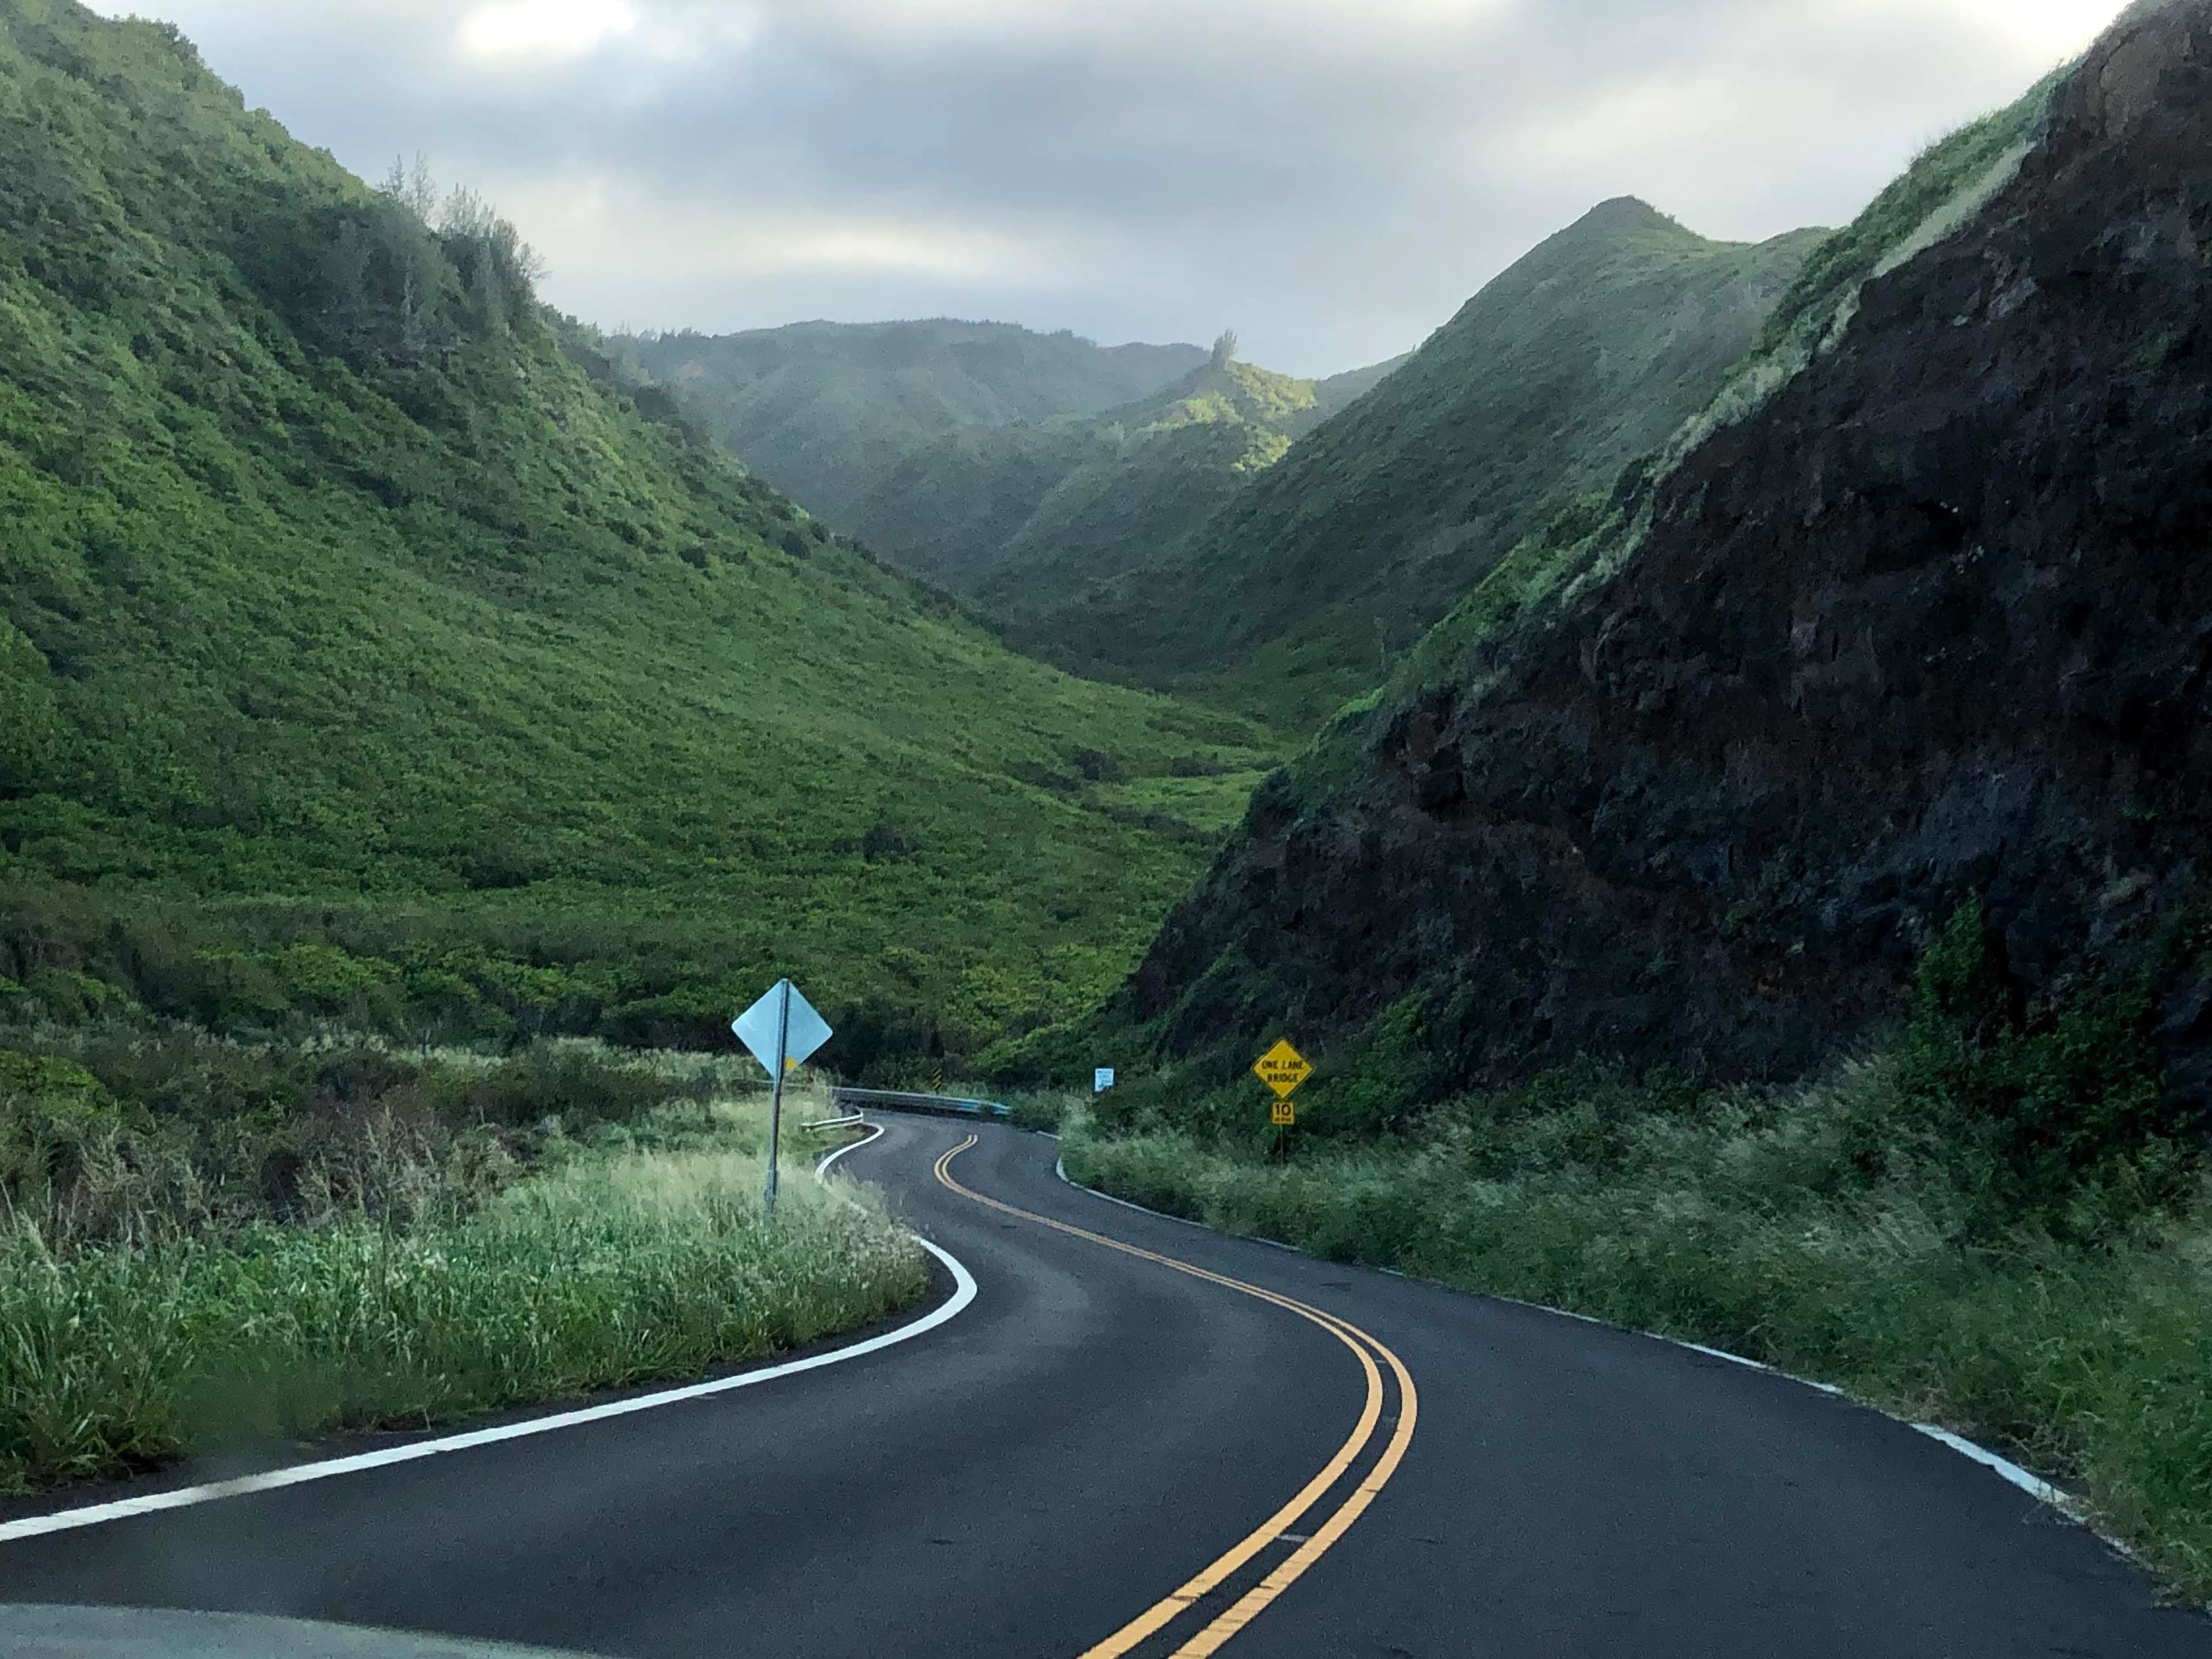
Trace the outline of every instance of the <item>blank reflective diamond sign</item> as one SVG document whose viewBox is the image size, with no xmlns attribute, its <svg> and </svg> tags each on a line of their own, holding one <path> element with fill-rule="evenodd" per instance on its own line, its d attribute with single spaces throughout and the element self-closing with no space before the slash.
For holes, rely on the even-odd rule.
<svg viewBox="0 0 2212 1659">
<path fill-rule="evenodd" d="M 732 1030 L 774 1078 L 781 1070 L 803 1062 L 830 1038 L 832 1029 L 787 979 L 781 981 L 733 1023 Z M 779 1030 L 782 1026 L 785 1038 L 781 1056 L 777 1054 Z M 784 998 L 789 998 L 787 1016 Z"/>
</svg>

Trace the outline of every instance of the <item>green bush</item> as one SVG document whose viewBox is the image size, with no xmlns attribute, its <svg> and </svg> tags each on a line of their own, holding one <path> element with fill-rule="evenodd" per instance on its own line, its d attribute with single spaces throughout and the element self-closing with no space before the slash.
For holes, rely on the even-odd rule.
<svg viewBox="0 0 2212 1659">
<path fill-rule="evenodd" d="M 574 1048 L 547 1045 L 468 1083 L 463 1103 L 480 1121 L 515 1127 L 556 1117 L 571 1133 L 599 1124 L 630 1122 L 667 1099 L 672 1091 L 667 1084 L 652 1073 L 611 1065 Z"/>
<path fill-rule="evenodd" d="M 651 1061 L 577 1042 L 539 1042 L 502 1060 L 448 1053 L 421 1057 L 358 1041 L 283 1046 L 218 1041 L 188 1031 L 151 1036 L 125 1029 L 76 1039 L 57 1052 L 0 1049 L 0 1200 L 64 1253 L 115 1242 L 223 1235 L 270 1219 L 317 1226 L 354 1217 L 406 1227 L 465 1214 L 556 1143 L 590 1136 L 605 1126 L 635 1126 L 679 1103 L 695 1111 L 747 1090 L 735 1060 L 701 1055 Z"/>
<path fill-rule="evenodd" d="M 2186 1192 L 2194 1159 L 2186 1111 L 2167 1091 L 2153 1036 L 2154 1006 L 2146 986 L 2107 979 L 2071 987 L 2044 1002 L 2032 1002 L 2007 963 L 2003 940 L 1976 897 L 1960 907 L 1919 963 L 1900 1079 L 1906 1099 L 1930 1115 L 1967 1160 L 1980 1158 L 1988 1167 L 1984 1214 L 1993 1226 L 2027 1218 L 2053 1228 L 2097 1231 L 2177 1200 Z"/>
<path fill-rule="evenodd" d="M 1082 1111 L 1086 1097 L 1073 1091 L 1024 1090 L 1006 1093 L 1003 1103 L 1008 1106 L 1012 1121 L 1017 1127 L 1057 1135 L 1071 1116 Z"/>
</svg>

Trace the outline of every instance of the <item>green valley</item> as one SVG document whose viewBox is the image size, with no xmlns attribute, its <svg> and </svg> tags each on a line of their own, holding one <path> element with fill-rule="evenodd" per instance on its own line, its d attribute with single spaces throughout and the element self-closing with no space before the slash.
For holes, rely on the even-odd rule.
<svg viewBox="0 0 2212 1659">
<path fill-rule="evenodd" d="M 1094 416 L 963 428 L 913 452 L 852 507 L 843 522 L 872 547 L 1002 617 L 1052 608 L 1139 564 L 1195 526 L 1286 453 L 1294 441 L 1381 380 L 1395 362 L 1316 381 L 1281 375 L 1237 360 L 1234 336 L 1224 336 L 1209 362 L 1150 396 Z"/>
<path fill-rule="evenodd" d="M 620 337 L 617 347 L 649 377 L 681 392 L 710 430 L 752 469 L 811 511 L 847 529 L 845 514 L 915 452 L 960 430 L 1087 416 L 1150 395 L 1207 360 L 1195 345 L 1133 343 L 1105 349 L 1066 331 L 1044 335 L 1012 324 L 939 319 L 870 324 L 801 323 L 718 337 L 687 331 Z"/>
<path fill-rule="evenodd" d="M 529 250 L 482 202 L 402 177 L 373 191 L 245 105 L 171 28 L 103 21 L 63 0 L 7 0 L 0 15 L 0 1010 L 79 1020 L 133 1006 L 230 1030 L 268 1031 L 319 1018 L 448 1038 L 570 1030 L 644 1042 L 700 1041 L 778 970 L 807 973 L 852 1031 L 855 1069 L 1079 1012 L 1115 983 L 1278 748 L 1249 722 L 1069 678 L 1024 659 L 720 453 L 665 393 L 626 374 L 610 344 L 534 301 Z"/>
</svg>

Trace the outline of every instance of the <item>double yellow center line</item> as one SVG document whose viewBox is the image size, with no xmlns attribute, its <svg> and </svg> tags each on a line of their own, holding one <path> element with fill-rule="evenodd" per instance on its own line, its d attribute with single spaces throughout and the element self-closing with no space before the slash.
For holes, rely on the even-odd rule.
<svg viewBox="0 0 2212 1659">
<path fill-rule="evenodd" d="M 1418 1412 L 1418 1393 L 1405 1365 L 1388 1346 L 1348 1322 L 1292 1297 L 987 1197 L 961 1184 L 950 1172 L 951 1162 L 979 1140 L 973 1134 L 937 1159 L 934 1173 L 943 1186 L 981 1206 L 1243 1293 L 1290 1311 L 1331 1333 L 1352 1352 L 1362 1366 L 1367 1386 L 1364 1407 L 1350 1436 L 1307 1485 L 1250 1534 L 1143 1613 L 1084 1652 L 1079 1659 L 1119 1659 L 1163 1630 L 1226 1583 L 1326 1498 L 1358 1460 L 1383 1422 L 1386 1390 L 1378 1358 L 1395 1380 L 1401 1407 L 1382 1453 L 1353 1488 L 1290 1554 L 1237 1601 L 1173 1650 L 1173 1659 L 1194 1659 L 1213 1653 L 1263 1611 L 1340 1540 L 1395 1474 L 1413 1437 Z"/>
</svg>

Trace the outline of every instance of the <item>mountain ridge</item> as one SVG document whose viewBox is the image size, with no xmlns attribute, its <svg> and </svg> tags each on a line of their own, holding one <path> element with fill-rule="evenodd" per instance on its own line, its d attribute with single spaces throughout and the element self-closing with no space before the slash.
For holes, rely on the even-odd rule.
<svg viewBox="0 0 2212 1659">
<path fill-rule="evenodd" d="M 1394 365 L 1386 363 L 1316 381 L 1275 374 L 1220 352 L 1149 395 L 1091 416 L 956 430 L 916 449 L 848 511 L 847 525 L 865 540 L 915 572 L 973 598 L 987 612 L 1011 616 L 1062 601 L 1097 580 L 1131 568 L 1200 522 L 1248 478 L 1279 460 L 1296 437 L 1380 381 Z"/>
<path fill-rule="evenodd" d="M 1602 202 L 1495 277 L 1372 392 L 1307 434 L 1285 458 L 1161 556 L 1052 614 L 1022 620 L 1008 638 L 1079 672 L 1200 696 L 1310 726 L 1379 678 L 1378 653 L 1401 652 L 1521 539 L 1581 496 L 1608 489 L 1619 470 L 1702 407 L 1754 343 L 1772 307 L 1820 237 L 1800 231 L 1754 246 L 1709 241 L 1633 197 Z"/>
<path fill-rule="evenodd" d="M 2063 1158 L 2065 1125 L 2120 1109 L 2100 1091 L 2148 1052 L 2164 1067 L 2164 1099 L 2199 1115 L 2212 1099 L 2212 939 L 2198 860 L 2207 829 L 2204 518 L 2211 512 L 2212 294 L 2201 250 L 2212 243 L 2212 4 L 2133 8 L 2078 65 L 1935 147 L 1828 247 L 1836 267 L 1700 420 L 1588 515 L 1534 537 L 1442 623 L 1380 696 L 1346 711 L 1300 762 L 1267 784 L 1199 891 L 1178 907 L 1093 1036 L 1222 1079 L 1270 1032 L 1295 1028 L 1334 1071 L 1315 1105 L 1350 1122 L 1589 1054 L 1736 1078 L 1794 1075 L 1894 1016 L 1917 959 L 1939 944 L 1983 977 L 1944 995 L 2002 1000 L 1992 1018 L 2046 1058 L 2021 1120 L 2036 1156 Z"/>
<path fill-rule="evenodd" d="M 1103 348 L 1066 330 L 1045 334 L 1014 324 L 927 318 L 865 324 L 810 322 L 713 337 L 691 331 L 623 340 L 624 351 L 651 379 L 678 387 L 708 428 L 745 463 L 816 514 L 841 523 L 856 500 L 915 447 L 960 428 L 1044 421 L 1054 416 L 1090 414 L 1148 394 L 1206 359 L 1198 346 L 1135 343 Z"/>
</svg>

